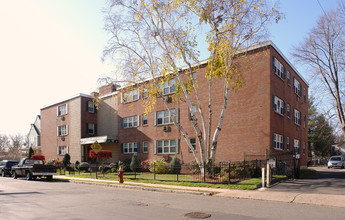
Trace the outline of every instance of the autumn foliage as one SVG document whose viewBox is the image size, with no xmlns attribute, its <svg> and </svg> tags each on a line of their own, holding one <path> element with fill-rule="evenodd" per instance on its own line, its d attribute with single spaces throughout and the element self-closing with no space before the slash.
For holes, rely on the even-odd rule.
<svg viewBox="0 0 345 220">
<path fill-rule="evenodd" d="M 97 158 L 101 159 L 105 159 L 112 158 L 112 152 L 108 150 L 102 150 L 98 152 L 97 157 Z M 94 150 L 91 150 L 89 153 L 89 157 L 92 158 L 96 158 L 96 152 L 95 154 Z"/>
<path fill-rule="evenodd" d="M 43 155 L 33 155 L 32 154 L 31 159 L 38 159 L 45 160 L 45 156 Z"/>
</svg>

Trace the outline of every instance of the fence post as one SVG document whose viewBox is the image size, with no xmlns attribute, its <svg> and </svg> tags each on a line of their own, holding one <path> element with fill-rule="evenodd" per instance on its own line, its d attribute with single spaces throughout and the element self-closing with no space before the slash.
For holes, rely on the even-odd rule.
<svg viewBox="0 0 345 220">
<path fill-rule="evenodd" d="M 156 180 L 155 165 L 155 161 L 154 164 L 154 180 Z"/>
<path fill-rule="evenodd" d="M 203 165 L 203 170 L 204 168 L 203 177 L 203 182 L 206 182 L 206 163 L 204 160 Z"/>
<path fill-rule="evenodd" d="M 228 172 L 228 184 L 231 184 L 230 173 L 231 162 L 229 159 L 228 164 L 228 169 L 229 167 Z"/>
<path fill-rule="evenodd" d="M 180 172 L 176 172 L 177 174 L 177 183 L 179 181 L 178 177 L 179 173 Z M 175 169 L 176 171 L 176 168 Z"/>
<path fill-rule="evenodd" d="M 137 167 L 135 167 L 134 172 L 135 180 L 136 178 L 136 171 Z"/>
<path fill-rule="evenodd" d="M 262 188 L 265 188 L 265 168 L 262 168 Z"/>
<path fill-rule="evenodd" d="M 220 170 L 220 174 L 219 172 L 220 178 L 220 182 L 222 182 L 222 175 L 221 177 L 222 171 L 222 164 L 223 163 L 219 162 Z"/>
</svg>

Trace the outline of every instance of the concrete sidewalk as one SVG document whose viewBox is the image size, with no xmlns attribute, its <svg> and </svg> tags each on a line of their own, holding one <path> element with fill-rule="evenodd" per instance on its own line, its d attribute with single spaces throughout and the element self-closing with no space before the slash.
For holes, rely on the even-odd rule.
<svg viewBox="0 0 345 220">
<path fill-rule="evenodd" d="M 84 178 L 78 178 L 62 176 L 54 176 L 55 180 L 56 179 L 68 180 L 76 183 L 85 184 L 93 184 L 105 186 L 141 190 L 145 190 L 165 192 L 184 193 L 194 194 L 198 195 L 226 197 L 233 198 L 244 199 L 261 200 L 270 201 L 291 203 L 296 204 L 303 204 L 327 206 L 345 208 L 345 195 L 314 194 L 299 192 L 301 193 L 283 192 L 278 192 L 266 191 L 265 189 L 251 190 L 242 190 L 222 189 L 199 187 L 193 187 L 179 186 L 159 184 L 155 184 L 132 182 L 126 182 L 122 184 L 119 184 L 118 181 L 104 180 Z"/>
</svg>

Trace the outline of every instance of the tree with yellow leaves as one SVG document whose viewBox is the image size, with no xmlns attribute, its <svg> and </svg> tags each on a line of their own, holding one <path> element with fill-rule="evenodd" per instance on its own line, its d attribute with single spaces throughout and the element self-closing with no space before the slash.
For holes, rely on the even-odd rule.
<svg viewBox="0 0 345 220">
<path fill-rule="evenodd" d="M 152 79 L 145 86 L 148 96 L 145 102 L 146 114 L 152 110 L 158 97 L 162 99 L 171 116 L 171 120 L 181 133 L 200 168 L 208 161 L 214 164 L 218 138 L 220 134 L 226 110 L 229 92 L 240 88 L 244 84 L 234 60 L 237 57 L 246 55 L 246 47 L 263 39 L 266 25 L 273 21 L 279 21 L 280 13 L 264 1 L 252 0 L 210 0 L 206 1 L 186 0 L 111 0 L 105 12 L 106 16 L 105 29 L 111 37 L 102 57 L 106 58 L 111 57 L 117 65 L 119 72 L 117 79 L 131 83 L 124 88 L 131 89 L 132 86 L 148 78 Z M 198 154 L 190 142 L 189 136 L 182 125 L 177 121 L 173 111 L 164 95 L 164 84 L 176 84 L 176 90 L 174 97 L 184 97 L 191 113 L 191 120 L 197 139 L 199 147 Z M 202 34 L 209 50 L 208 64 L 206 74 L 209 84 L 209 101 L 208 106 L 202 106 L 200 100 L 200 89 L 193 76 L 200 57 L 198 49 L 199 44 L 198 39 Z M 223 105 L 220 115 L 215 117 L 212 113 L 212 78 L 223 79 L 224 83 Z M 197 102 L 197 111 L 194 111 L 191 99 L 191 94 L 195 95 Z M 215 131 L 211 130 L 214 120 L 217 124 Z M 186 66 L 182 70 L 181 66 Z M 127 94 L 124 90 L 122 94 Z M 201 119 L 197 121 L 197 116 Z"/>
</svg>

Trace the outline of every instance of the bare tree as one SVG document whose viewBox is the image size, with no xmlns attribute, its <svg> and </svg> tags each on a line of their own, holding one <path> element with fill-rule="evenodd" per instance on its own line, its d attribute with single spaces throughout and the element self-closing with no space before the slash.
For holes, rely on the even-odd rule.
<svg viewBox="0 0 345 220">
<path fill-rule="evenodd" d="M 345 7 L 340 7 L 336 10 L 330 10 L 320 17 L 315 27 L 311 31 L 306 39 L 301 44 L 294 48 L 293 56 L 294 56 L 301 62 L 309 66 L 315 75 L 314 76 L 321 81 L 323 86 L 327 89 L 329 96 L 334 105 L 336 112 L 343 134 L 345 134 L 345 118 L 343 105 L 344 101 L 344 68 L 345 42 L 344 23 L 345 25 L 344 14 L 345 10 L 340 10 Z"/>
<path fill-rule="evenodd" d="M 263 36 L 266 24 L 273 20 L 279 21 L 280 17 L 278 12 L 264 1 L 252 0 L 234 0 L 230 1 L 218 0 L 205 1 L 183 0 L 148 0 L 139 1 L 111 0 L 109 6 L 105 12 L 106 16 L 106 22 L 105 29 L 111 36 L 107 47 L 104 52 L 104 58 L 110 57 L 117 62 L 119 73 L 116 80 L 128 81 L 132 83 L 126 87 L 127 91 L 131 90 L 133 85 L 148 78 L 152 79 L 146 86 L 148 97 L 145 103 L 147 113 L 151 111 L 158 98 L 162 99 L 171 116 L 174 125 L 178 128 L 200 167 L 209 159 L 214 163 L 218 140 L 227 107 L 230 90 L 241 88 L 243 82 L 234 61 L 235 57 L 246 56 L 245 47 L 253 43 L 259 42 L 259 38 Z M 164 96 L 163 88 L 166 83 L 176 89 L 174 97 L 184 97 L 191 113 L 191 120 L 199 146 L 199 156 L 190 142 L 189 136 L 182 125 L 176 119 L 176 114 L 172 109 L 171 105 Z M 206 107 L 201 105 L 198 83 L 193 76 L 195 69 L 193 65 L 199 63 L 199 55 L 197 37 L 201 33 L 196 31 L 202 29 L 210 52 L 207 71 L 205 76 L 209 81 L 209 103 Z M 212 78 L 221 78 L 224 83 L 223 103 L 220 115 L 214 117 L 212 107 Z M 194 112 L 191 99 L 191 94 L 196 97 L 198 111 Z M 212 123 L 216 123 L 216 129 L 212 132 Z M 181 65 L 187 68 L 181 69 Z M 123 90 L 123 94 L 127 93 Z"/>
<path fill-rule="evenodd" d="M 9 139 L 7 135 L 1 135 L 0 133 L 0 152 L 6 151 L 9 147 L 10 143 Z"/>
</svg>

